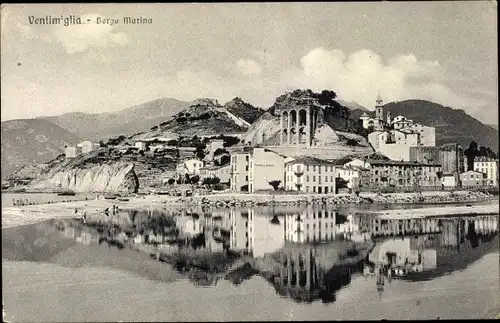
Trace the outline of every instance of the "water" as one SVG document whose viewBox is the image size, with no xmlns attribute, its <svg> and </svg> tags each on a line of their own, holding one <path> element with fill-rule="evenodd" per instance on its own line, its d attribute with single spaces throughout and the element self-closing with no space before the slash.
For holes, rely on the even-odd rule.
<svg viewBox="0 0 500 323">
<path fill-rule="evenodd" d="M 55 220 L 2 230 L 3 279 L 6 319 L 16 321 L 128 321 L 271 320 L 394 319 L 476 318 L 493 317 L 500 308 L 498 249 L 498 216 L 467 217 L 430 220 L 416 219 L 409 221 L 382 221 L 372 217 L 311 206 L 300 208 L 248 208 L 170 212 L 131 210 L 107 217 L 89 218 L 85 224 L 78 220 Z"/>
<path fill-rule="evenodd" d="M 84 193 L 80 193 L 73 196 L 60 196 L 54 193 L 1 193 L 2 208 L 7 207 L 13 206 L 13 200 L 27 200 L 32 203 L 39 204 L 44 204 L 50 202 L 74 201 L 85 200 L 85 198 L 92 199 L 96 199 L 96 194 Z"/>
</svg>

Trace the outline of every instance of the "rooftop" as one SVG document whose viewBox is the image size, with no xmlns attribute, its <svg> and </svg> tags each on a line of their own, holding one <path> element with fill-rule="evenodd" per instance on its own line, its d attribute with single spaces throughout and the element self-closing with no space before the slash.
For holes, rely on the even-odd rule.
<svg viewBox="0 0 500 323">
<path fill-rule="evenodd" d="M 474 161 L 475 162 L 496 162 L 499 160 L 497 159 L 493 159 L 495 158 L 480 156 L 482 157 L 476 157 Z"/>
<path fill-rule="evenodd" d="M 314 165 L 329 165 L 334 166 L 335 164 L 326 160 L 321 159 L 308 156 L 300 156 L 286 163 L 287 164 L 295 164 Z"/>
<path fill-rule="evenodd" d="M 332 163 L 336 165 L 345 165 L 345 164 L 350 162 L 354 160 L 353 158 L 349 157 L 344 157 L 342 158 L 333 160 Z"/>
<path fill-rule="evenodd" d="M 423 163 L 408 161 L 404 161 L 384 160 L 367 160 L 367 163 L 369 163 L 373 166 L 374 165 L 381 165 L 402 166 L 426 166 L 439 167 L 442 165 L 439 163 Z"/>
</svg>

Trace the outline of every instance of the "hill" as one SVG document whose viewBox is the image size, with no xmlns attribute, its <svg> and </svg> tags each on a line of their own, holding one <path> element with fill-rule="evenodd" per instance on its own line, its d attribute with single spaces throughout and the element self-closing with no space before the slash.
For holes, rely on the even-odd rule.
<svg viewBox="0 0 500 323">
<path fill-rule="evenodd" d="M 255 107 L 252 105 L 243 101 L 241 98 L 237 97 L 232 100 L 224 104 L 224 108 L 231 113 L 236 116 L 242 119 L 250 124 L 254 123 L 262 114 L 264 114 L 265 110 Z"/>
<path fill-rule="evenodd" d="M 1 171 L 2 179 L 9 175 L 18 168 L 24 165 L 43 163 L 53 159 L 62 153 L 65 145 L 74 145 L 83 140 L 80 137 L 47 120 L 41 119 L 22 119 L 5 121 L 1 123 L 1 148 L 2 152 L 1 161 Z"/>
<path fill-rule="evenodd" d="M 347 108 L 350 110 L 355 110 L 357 109 L 365 111 L 369 111 L 367 108 L 354 101 L 348 101 L 340 100 L 336 100 L 338 103 Z"/>
<path fill-rule="evenodd" d="M 464 149 L 468 147 L 471 141 L 474 140 L 481 146 L 487 146 L 497 152 L 499 148 L 498 131 L 490 126 L 484 124 L 464 112 L 464 110 L 447 107 L 433 102 L 422 100 L 405 100 L 407 101 L 393 102 L 384 105 L 384 115 L 390 110 L 392 117 L 403 115 L 416 122 L 428 126 L 436 127 L 436 145 L 441 145 L 447 143 L 459 143 Z M 351 111 L 351 118 L 358 119 L 364 111 L 359 109 Z M 374 112 L 368 113 L 373 116 Z"/>
<path fill-rule="evenodd" d="M 313 106 L 317 107 L 316 126 L 313 132 L 313 146 L 326 148 L 337 151 L 339 158 L 347 154 L 346 151 L 353 154 L 364 154 L 371 153 L 372 150 L 366 140 L 366 130 L 362 128 L 358 122 L 350 118 L 350 110 L 342 105 L 334 99 L 336 95 L 333 91 L 324 91 L 320 93 L 315 93 L 310 90 L 294 90 L 296 91 L 286 93 L 276 99 L 275 103 L 255 122 L 251 126 L 242 139 L 244 142 L 250 142 L 255 145 L 260 144 L 267 146 L 278 146 L 280 143 L 280 112 L 284 109 L 293 107 L 299 110 L 303 107 Z M 315 149 L 310 149 L 311 153 Z"/>
<path fill-rule="evenodd" d="M 197 99 L 186 108 L 181 111 L 168 120 L 152 127 L 149 131 L 143 134 L 137 134 L 135 138 L 176 137 L 212 136 L 223 134 L 241 133 L 245 132 L 247 128 L 238 117 L 230 113 L 214 99 Z"/>
<path fill-rule="evenodd" d="M 67 130 L 74 133 L 80 137 L 97 141 L 116 137 L 120 135 L 130 135 L 136 133 L 148 131 L 153 126 L 168 120 L 177 113 L 188 107 L 190 103 L 170 98 L 162 98 L 115 112 L 111 112 L 96 114 L 78 113 L 69 113 L 58 116 L 46 117 L 42 118 L 50 121 Z"/>
</svg>

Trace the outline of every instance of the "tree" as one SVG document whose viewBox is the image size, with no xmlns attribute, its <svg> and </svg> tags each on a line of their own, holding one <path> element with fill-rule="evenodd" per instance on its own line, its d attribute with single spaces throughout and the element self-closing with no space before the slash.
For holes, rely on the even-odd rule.
<svg viewBox="0 0 500 323">
<path fill-rule="evenodd" d="M 196 157 L 201 160 L 203 160 L 204 159 L 206 154 L 204 150 L 205 150 L 206 146 L 207 145 L 201 144 L 200 144 L 196 146 Z"/>
<path fill-rule="evenodd" d="M 348 140 L 347 138 L 346 145 L 351 146 L 358 146 L 359 144 L 357 140 L 355 139 L 349 138 Z"/>
<path fill-rule="evenodd" d="M 370 133 L 374 132 L 374 126 L 373 125 L 369 125 L 367 129 L 368 133 Z"/>
<path fill-rule="evenodd" d="M 222 138 L 220 138 L 224 140 L 223 146 L 226 147 L 230 147 L 239 143 L 240 141 L 240 139 L 236 137 L 230 136 L 222 136 Z"/>
<path fill-rule="evenodd" d="M 338 189 L 347 188 L 347 181 L 340 177 L 336 177 L 335 180 L 335 187 L 337 192 L 340 190 Z"/>
<path fill-rule="evenodd" d="M 102 139 L 101 141 L 100 139 L 99 143 L 100 147 L 107 147 L 107 146 Z"/>
<path fill-rule="evenodd" d="M 220 178 L 216 177 L 207 177 L 203 179 L 202 183 L 203 185 L 207 185 L 211 186 L 216 185 L 220 183 Z"/>
<path fill-rule="evenodd" d="M 471 141 L 469 148 L 464 151 L 464 156 L 466 156 L 467 162 L 467 171 L 473 170 L 474 166 L 474 160 L 475 158 L 478 154 L 478 145 L 475 141 Z"/>
<path fill-rule="evenodd" d="M 220 148 L 216 149 L 213 155 L 216 156 L 223 154 L 227 154 L 229 152 L 225 149 Z"/>
<path fill-rule="evenodd" d="M 170 185 L 172 185 L 176 182 L 175 179 L 171 178 L 169 179 L 168 179 L 167 183 Z"/>
<path fill-rule="evenodd" d="M 221 157 L 219 165 L 222 166 L 230 164 L 230 157 L 229 155 L 225 155 Z"/>
<path fill-rule="evenodd" d="M 277 191 L 279 187 L 280 183 L 281 185 L 281 180 L 273 180 L 268 182 L 270 186 L 272 186 L 275 191 Z"/>
<path fill-rule="evenodd" d="M 199 175 L 195 175 L 189 178 L 190 183 L 196 185 L 200 180 L 200 179 Z"/>
</svg>

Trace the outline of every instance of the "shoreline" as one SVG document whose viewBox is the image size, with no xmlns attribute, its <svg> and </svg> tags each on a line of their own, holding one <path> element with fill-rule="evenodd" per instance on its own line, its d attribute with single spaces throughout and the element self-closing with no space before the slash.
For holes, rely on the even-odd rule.
<svg viewBox="0 0 500 323">
<path fill-rule="evenodd" d="M 266 206 L 288 206 L 295 207 L 310 204 L 322 204 L 328 206 L 338 205 L 387 204 L 410 204 L 415 201 L 405 193 L 381 195 L 371 203 L 328 203 L 327 199 L 346 199 L 353 196 L 348 195 L 324 197 L 307 196 L 301 200 L 297 200 L 297 195 L 279 195 L 281 196 L 251 194 L 209 195 L 186 198 L 165 196 L 153 196 L 131 197 L 129 201 L 109 200 L 89 200 L 20 206 L 2 207 L 2 228 L 31 224 L 51 219 L 80 218 L 84 212 L 89 216 L 101 215 L 107 207 L 111 210 L 114 204 L 122 211 L 132 210 L 159 211 L 173 211 L 188 208 L 195 208 L 204 207 L 215 208 Z M 487 214 L 498 214 L 498 200 L 487 195 L 470 195 L 471 192 L 462 192 L 451 196 L 440 196 L 441 202 L 435 201 L 436 195 L 429 195 L 431 198 L 415 204 L 421 205 L 432 204 L 486 202 L 491 201 L 491 204 L 482 205 L 472 204 L 468 207 L 460 206 L 443 206 L 448 210 L 448 214 L 459 214 L 463 211 L 470 214 L 487 208 Z M 407 216 L 414 213 L 417 208 L 398 209 L 383 211 L 386 212 L 391 211 L 395 214 L 407 213 Z M 429 210 L 439 208 L 418 208 L 424 210 L 416 213 L 427 212 L 427 216 L 431 216 L 434 211 Z M 369 214 L 374 213 L 378 216 L 383 214 L 366 210 Z M 364 196 L 352 198 L 367 198 Z M 378 194 L 372 194 L 375 198 Z"/>
</svg>

